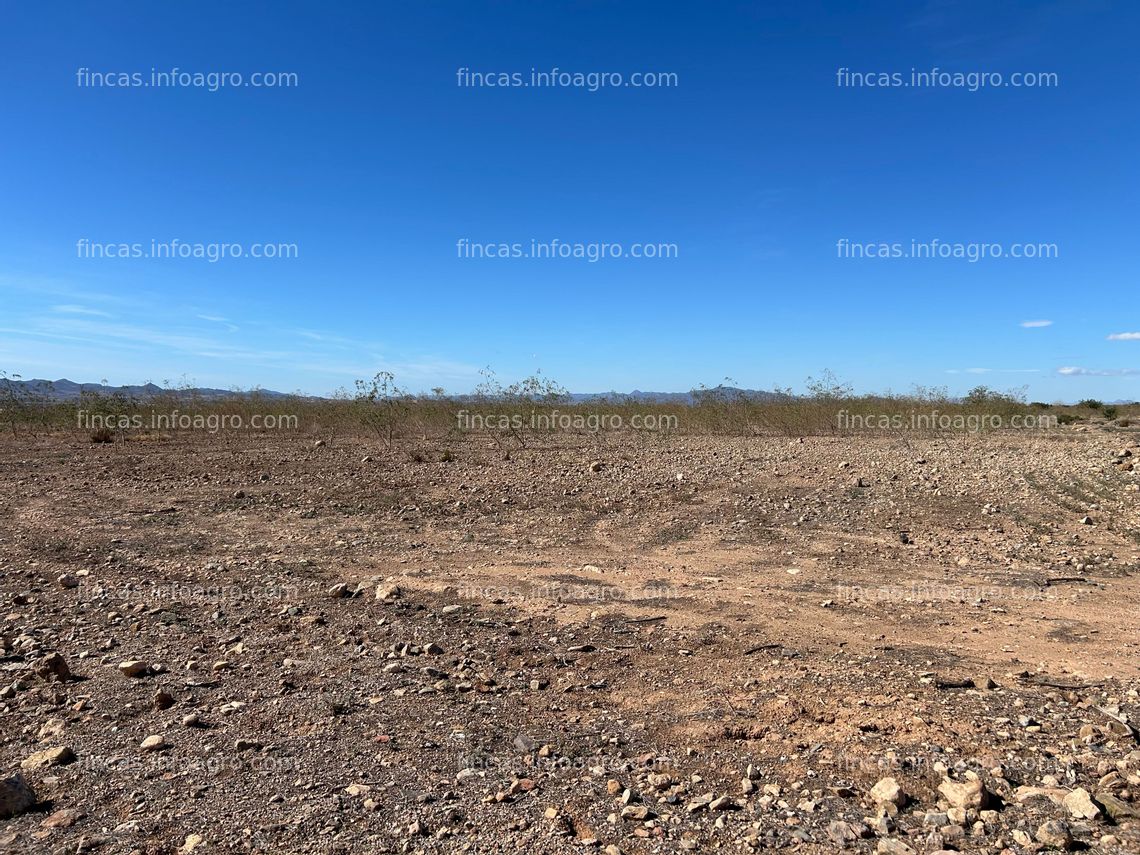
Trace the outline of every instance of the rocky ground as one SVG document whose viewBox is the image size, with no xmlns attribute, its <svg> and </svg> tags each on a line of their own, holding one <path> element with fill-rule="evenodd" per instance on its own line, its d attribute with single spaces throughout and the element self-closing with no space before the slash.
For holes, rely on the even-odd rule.
<svg viewBox="0 0 1140 855">
<path fill-rule="evenodd" d="M 554 437 L 510 449 L 469 437 L 388 452 L 369 439 L 304 435 L 141 435 L 103 445 L 75 436 L 0 441 L 0 850 L 24 852 L 664 852 L 795 848 L 801 852 L 1140 852 L 1140 572 L 1140 477 L 1136 434 L 1102 427 L 981 436 L 860 438 Z"/>
</svg>

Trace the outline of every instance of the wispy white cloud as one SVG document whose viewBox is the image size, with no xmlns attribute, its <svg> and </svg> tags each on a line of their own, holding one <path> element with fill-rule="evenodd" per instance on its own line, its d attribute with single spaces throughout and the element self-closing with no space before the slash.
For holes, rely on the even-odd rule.
<svg viewBox="0 0 1140 855">
<path fill-rule="evenodd" d="M 105 303 L 120 306 L 132 306 L 141 307 L 148 304 L 136 295 L 130 297 L 91 290 L 81 286 L 76 286 L 72 281 L 58 278 L 37 276 L 33 277 L 0 273 L 0 284 L 3 288 L 22 292 L 37 297 L 47 296 L 85 303 Z"/>
<path fill-rule="evenodd" d="M 306 339 L 326 345 L 331 345 L 346 349 L 357 350 L 361 349 L 372 350 L 379 350 L 383 349 L 382 345 L 375 341 L 366 341 L 343 336 L 322 331 L 316 331 L 308 329 L 293 330 L 292 333 Z"/>
<path fill-rule="evenodd" d="M 377 344 L 321 332 L 259 328 L 256 338 L 245 332 L 238 336 L 228 335 L 239 327 L 223 315 L 195 314 L 201 320 L 226 326 L 212 335 L 209 327 L 155 327 L 148 324 L 105 320 L 82 313 L 60 313 L 30 318 L 27 326 L 0 327 L 0 333 L 13 337 L 57 342 L 61 347 L 67 344 L 82 345 L 97 356 L 101 365 L 114 358 L 112 353 L 135 354 L 129 358 L 136 361 L 146 352 L 147 358 L 184 360 L 188 357 L 216 360 L 218 365 L 237 364 L 293 374 L 308 373 L 338 378 L 337 382 L 371 376 L 380 371 L 392 371 L 400 385 L 411 388 L 439 384 L 463 385 L 478 378 L 479 367 L 429 354 L 391 354 Z M 273 346 L 288 342 L 286 347 Z"/>
<path fill-rule="evenodd" d="M 161 348 L 176 353 L 232 360 L 256 361 L 266 365 L 301 355 L 290 351 L 262 350 L 248 346 L 240 346 L 205 335 L 175 331 L 162 331 L 139 325 L 124 323 L 114 323 L 76 318 L 48 318 L 41 321 L 38 329 L 25 331 L 27 334 L 65 337 L 74 340 L 82 338 L 96 342 L 102 347 L 119 346 L 134 348 L 141 347 Z"/>
<path fill-rule="evenodd" d="M 239 330 L 239 327 L 228 319 L 224 317 L 214 315 L 198 314 L 196 317 L 203 320 L 224 325 L 229 332 L 235 332 Z"/>
<path fill-rule="evenodd" d="M 1119 369 L 1093 369 L 1075 366 L 1065 366 L 1057 369 L 1057 373 L 1064 376 L 1081 376 L 1114 377 L 1133 376 L 1140 375 L 1140 369 L 1127 368 Z"/>
<path fill-rule="evenodd" d="M 1123 332 L 1121 333 L 1116 333 L 1110 334 L 1107 338 L 1107 340 L 1114 341 L 1125 341 L 1140 340 L 1140 332 Z"/>
<path fill-rule="evenodd" d="M 1024 328 L 1041 328 L 1053 325 L 1053 320 L 1027 320 L 1021 322 L 1020 326 Z"/>
<path fill-rule="evenodd" d="M 65 314 L 76 314 L 111 318 L 114 316 L 107 312 L 75 304 L 66 304 L 62 305 L 56 305 L 51 308 L 53 312 Z"/>
<path fill-rule="evenodd" d="M 59 332 L 51 332 L 40 329 L 0 327 L 0 333 L 12 336 L 41 338 L 62 341 L 68 341 L 99 346 L 101 348 L 107 346 L 107 341 L 96 336 L 89 336 L 71 335 Z"/>
</svg>

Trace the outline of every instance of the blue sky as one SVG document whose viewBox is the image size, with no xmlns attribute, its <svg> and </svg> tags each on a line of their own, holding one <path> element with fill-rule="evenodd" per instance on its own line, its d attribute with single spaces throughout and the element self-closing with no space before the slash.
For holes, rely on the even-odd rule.
<svg viewBox="0 0 1140 855">
<path fill-rule="evenodd" d="M 131 383 L 149 380 L 325 393 L 385 369 L 405 388 L 468 391 L 485 365 L 509 381 L 540 370 L 574 391 L 680 390 L 729 377 L 747 388 L 798 387 L 827 368 L 862 390 L 1027 386 L 1031 399 L 1140 399 L 1140 334 L 1136 295 L 1139 5 L 1129 2 L 612 3 L 516 2 L 301 3 L 261 2 L 7 4 L 0 28 L 0 153 L 0 369 L 26 376 Z M 462 258 L 461 239 L 479 243 L 672 244 L 675 258 Z M 174 70 L 185 72 L 293 72 L 296 87 L 80 86 L 84 74 Z M 652 87 L 459 86 L 459 70 L 529 74 L 541 71 L 673 74 L 677 85 Z M 84 258 L 78 243 L 143 245 L 176 239 L 185 244 L 292 244 L 293 258 Z M 850 258 L 836 250 L 843 238 L 857 244 L 1050 244 L 1054 258 Z M 1057 86 L 839 86 L 839 71 L 909 73 L 923 71 L 1056 74 Z"/>
</svg>

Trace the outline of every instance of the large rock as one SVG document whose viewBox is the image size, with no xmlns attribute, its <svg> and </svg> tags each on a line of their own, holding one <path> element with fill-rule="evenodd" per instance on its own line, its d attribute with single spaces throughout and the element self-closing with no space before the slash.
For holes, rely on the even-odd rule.
<svg viewBox="0 0 1140 855">
<path fill-rule="evenodd" d="M 19 814 L 29 809 L 36 804 L 37 799 L 31 787 L 26 781 L 22 773 L 18 773 L 0 780 L 0 818 L 8 818 Z"/>
<path fill-rule="evenodd" d="M 64 808 L 56 811 L 46 818 L 40 825 L 45 828 L 70 828 L 85 817 L 83 811 L 73 808 Z"/>
<path fill-rule="evenodd" d="M 1034 799 L 1047 799 L 1055 804 L 1060 805 L 1068 794 L 1067 790 L 1057 787 L 1041 787 L 1024 785 L 1016 788 L 1013 794 L 1013 798 L 1017 803 L 1022 804 Z"/>
<path fill-rule="evenodd" d="M 880 780 L 870 791 L 871 798 L 877 805 L 892 805 L 898 808 L 906 804 L 908 797 L 893 777 L 888 777 Z"/>
<path fill-rule="evenodd" d="M 1096 801 L 1100 803 L 1111 818 L 1117 823 L 1130 819 L 1140 819 L 1140 809 L 1123 801 L 1116 796 L 1106 791 L 1096 793 Z"/>
<path fill-rule="evenodd" d="M 1064 799 L 1063 804 L 1073 818 L 1078 819 L 1096 819 L 1100 814 L 1102 810 L 1095 804 L 1087 790 L 1083 788 L 1078 788 L 1067 795 Z"/>
<path fill-rule="evenodd" d="M 830 822 L 826 830 L 828 836 L 833 843 L 842 848 L 846 848 L 853 845 L 859 839 L 859 835 L 854 826 L 850 823 L 839 820 Z"/>
<path fill-rule="evenodd" d="M 967 809 L 972 808 L 979 810 L 989 808 L 994 801 L 993 796 L 986 789 L 979 777 L 973 773 L 967 773 L 966 780 L 961 782 L 956 782 L 947 778 L 938 786 L 938 791 L 943 798 L 951 807 Z"/>
<path fill-rule="evenodd" d="M 118 669 L 124 676 L 135 678 L 143 676 L 147 673 L 148 669 L 147 663 L 140 660 L 126 660 L 119 664 Z"/>
<path fill-rule="evenodd" d="M 1036 838 L 1038 842 L 1054 849 L 1067 850 L 1073 848 L 1074 843 L 1071 832 L 1067 824 L 1061 821 L 1051 820 L 1044 823 L 1037 829 Z"/>
<path fill-rule="evenodd" d="M 44 656 L 36 663 L 35 670 L 38 676 L 46 680 L 56 679 L 61 682 L 69 681 L 72 677 L 68 664 L 57 651 Z"/>
<path fill-rule="evenodd" d="M 379 601 L 390 602 L 400 598 L 402 592 L 398 585 L 394 584 L 385 583 L 378 585 L 375 591 L 375 599 Z"/>
<path fill-rule="evenodd" d="M 49 767 L 66 765 L 76 760 L 76 756 L 70 747 L 63 746 L 47 749 L 34 753 L 21 762 L 21 768 L 26 771 L 33 771 Z"/>
<path fill-rule="evenodd" d="M 916 855 L 916 850 L 899 840 L 892 838 L 887 838 L 879 841 L 876 850 L 881 855 Z"/>
</svg>

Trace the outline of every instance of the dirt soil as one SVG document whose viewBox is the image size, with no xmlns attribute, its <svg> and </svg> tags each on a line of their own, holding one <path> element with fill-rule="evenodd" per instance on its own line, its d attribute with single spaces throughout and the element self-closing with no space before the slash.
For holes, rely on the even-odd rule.
<svg viewBox="0 0 1140 855">
<path fill-rule="evenodd" d="M 0 439 L 0 780 L 0 851 L 67 853 L 699 852 L 771 850 L 876 852 L 1140 852 L 1140 483 L 1138 434 L 1102 426 L 1015 434 L 871 438 L 550 437 L 510 450 L 471 436 L 409 454 L 364 438 L 302 435 L 140 435 L 103 445 L 78 436 Z M 35 794 L 23 799 L 17 773 Z"/>
</svg>

